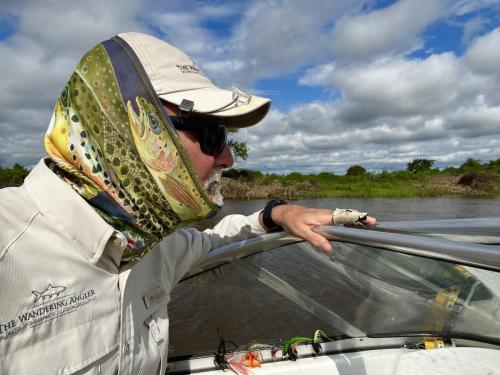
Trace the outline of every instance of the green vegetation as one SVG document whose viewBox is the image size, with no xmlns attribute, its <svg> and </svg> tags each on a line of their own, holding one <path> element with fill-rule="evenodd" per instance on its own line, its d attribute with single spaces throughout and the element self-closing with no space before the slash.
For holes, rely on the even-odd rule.
<svg viewBox="0 0 500 375">
<path fill-rule="evenodd" d="M 414 159 L 413 161 L 407 164 L 407 171 L 409 171 L 415 173 L 420 173 L 430 171 L 434 162 L 434 160 L 424 159 Z"/>
<path fill-rule="evenodd" d="M 246 143 L 247 142 L 239 142 L 232 139 L 228 141 L 229 148 L 230 147 L 231 148 L 235 156 L 235 157 L 239 157 L 245 161 L 248 157 L 248 149 Z"/>
<path fill-rule="evenodd" d="M 390 171 L 384 171 L 380 173 L 371 173 L 360 165 L 354 165 L 348 168 L 346 175 L 342 176 L 328 172 L 306 175 L 296 172 L 287 175 L 269 174 L 243 169 L 231 169 L 223 172 L 223 185 L 225 197 L 229 199 L 257 199 L 280 198 L 291 199 L 341 197 L 426 197 L 444 195 L 453 195 L 471 197 L 500 197 L 500 159 L 484 163 L 474 159 L 468 159 L 458 168 L 451 167 L 443 170 L 439 170 L 432 167 L 434 161 L 425 159 L 416 159 L 407 165 L 407 170 Z M 20 186 L 29 171 L 18 163 L 10 168 L 0 167 L 0 187 Z"/>
<path fill-rule="evenodd" d="M 244 160 L 248 159 L 248 150 L 246 142 L 240 142 L 233 139 L 229 139 L 227 143 L 233 152 L 233 153 L 236 158 L 240 158 Z M 228 135 L 230 136 L 238 132 L 238 129 L 234 128 L 229 128 L 228 131 Z"/>
<path fill-rule="evenodd" d="M 269 174 L 243 169 L 231 169 L 223 173 L 224 180 L 223 184 L 225 197 L 229 199 L 265 199 L 275 197 L 291 199 L 342 197 L 426 197 L 445 195 L 453 195 L 469 197 L 500 197 L 500 158 L 483 164 L 476 160 L 470 158 L 458 168 L 447 168 L 443 170 L 432 168 L 434 161 L 426 159 L 416 159 L 407 165 L 407 170 L 385 171 L 378 173 L 367 172 L 365 168 L 359 165 L 349 167 L 345 176 L 339 176 L 327 172 L 306 175 L 294 172 L 287 175 Z"/>
<path fill-rule="evenodd" d="M 367 172 L 365 168 L 359 165 L 356 165 L 349 167 L 346 172 L 346 175 L 349 176 L 361 176 L 366 175 Z"/>
<path fill-rule="evenodd" d="M 11 168 L 4 168 L 0 166 L 0 188 L 12 186 L 18 186 L 22 184 L 25 178 L 29 172 L 26 168 L 18 164 L 14 164 Z"/>
</svg>

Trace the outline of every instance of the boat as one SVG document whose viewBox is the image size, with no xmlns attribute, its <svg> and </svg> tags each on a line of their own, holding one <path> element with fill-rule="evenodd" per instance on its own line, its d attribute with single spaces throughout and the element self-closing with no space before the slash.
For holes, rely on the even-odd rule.
<svg viewBox="0 0 500 375">
<path fill-rule="evenodd" d="M 233 372 L 240 374 L 450 374 L 500 374 L 500 218 L 468 219 L 380 223 L 373 227 L 322 226 L 314 229 L 331 240 L 334 248 L 331 253 L 325 253 L 284 232 L 266 234 L 243 241 L 229 244 L 212 251 L 186 275 L 173 292 L 169 308 L 171 323 L 168 374 L 218 374 Z"/>
</svg>

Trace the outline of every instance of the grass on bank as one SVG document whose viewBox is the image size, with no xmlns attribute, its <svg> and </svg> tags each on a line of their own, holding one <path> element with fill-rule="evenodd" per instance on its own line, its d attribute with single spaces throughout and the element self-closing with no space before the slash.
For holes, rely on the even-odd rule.
<svg viewBox="0 0 500 375">
<path fill-rule="evenodd" d="M 470 159 L 458 168 L 448 168 L 444 170 L 432 169 L 432 162 L 424 159 L 415 159 L 419 161 L 428 161 L 421 170 L 410 162 L 407 169 L 389 172 L 371 173 L 359 166 L 350 173 L 351 167 L 346 175 L 341 176 L 326 172 L 306 175 L 296 172 L 287 175 L 269 174 L 263 174 L 257 171 L 232 169 L 222 173 L 226 180 L 223 185 L 225 197 L 229 199 L 263 199 L 277 197 L 292 199 L 349 197 L 363 198 L 374 197 L 430 197 L 444 195 L 456 195 L 470 197 L 495 197 L 500 196 L 500 159 L 492 161 L 486 164 Z"/>
</svg>

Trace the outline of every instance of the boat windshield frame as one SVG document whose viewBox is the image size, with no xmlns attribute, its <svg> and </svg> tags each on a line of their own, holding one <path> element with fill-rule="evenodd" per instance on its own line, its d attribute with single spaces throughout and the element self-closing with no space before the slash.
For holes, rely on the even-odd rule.
<svg viewBox="0 0 500 375">
<path fill-rule="evenodd" d="M 386 250 L 439 260 L 447 261 L 488 270 L 500 271 L 500 218 L 483 218 L 479 219 L 466 219 L 404 222 L 384 222 L 372 227 L 316 226 L 315 231 L 322 234 L 328 239 L 344 242 L 375 247 Z M 268 233 L 222 246 L 209 252 L 201 262 L 184 275 L 183 280 L 227 263 L 261 252 L 270 250 L 290 244 L 303 241 L 285 232 Z"/>
</svg>

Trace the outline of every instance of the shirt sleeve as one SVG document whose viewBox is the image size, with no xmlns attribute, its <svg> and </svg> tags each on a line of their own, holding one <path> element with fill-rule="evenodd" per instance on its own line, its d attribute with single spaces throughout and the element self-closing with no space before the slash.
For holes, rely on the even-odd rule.
<svg viewBox="0 0 500 375">
<path fill-rule="evenodd" d="M 187 228 L 178 230 L 169 236 L 165 237 L 159 244 L 161 252 L 169 269 L 168 273 L 173 276 L 172 285 L 176 285 L 181 278 L 191 267 L 197 263 L 211 250 L 219 247 L 225 244 L 242 240 L 261 234 L 266 233 L 260 224 L 258 218 L 260 211 L 248 216 L 238 214 L 225 216 L 213 229 L 208 229 L 202 232 L 194 228 Z"/>
</svg>

